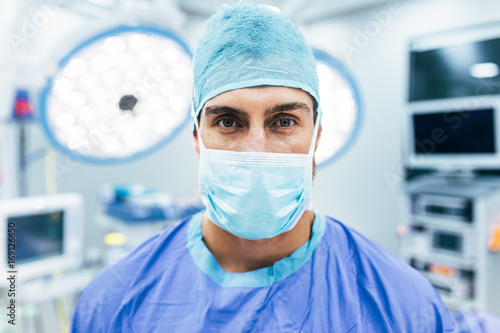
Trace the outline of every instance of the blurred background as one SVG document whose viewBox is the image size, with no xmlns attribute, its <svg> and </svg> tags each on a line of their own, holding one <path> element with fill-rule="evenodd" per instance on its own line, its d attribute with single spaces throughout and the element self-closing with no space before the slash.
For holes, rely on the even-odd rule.
<svg viewBox="0 0 500 333">
<path fill-rule="evenodd" d="M 193 148 L 190 110 L 192 53 L 209 17 L 225 3 L 234 5 L 237 1 L 148 0 L 3 0 L 0 16 L 0 251 L 6 277 L 15 276 L 16 296 L 8 296 L 13 284 L 6 279 L 0 296 L 5 305 L 16 298 L 15 327 L 2 320 L 0 328 L 6 332 L 66 332 L 75 302 L 80 291 L 103 266 L 110 264 L 162 228 L 204 208 L 198 192 L 198 158 Z M 365 234 L 413 266 L 431 281 L 451 310 L 488 311 L 500 316 L 500 289 L 495 283 L 500 272 L 500 68 L 500 2 L 493 0 L 417 0 L 395 1 L 369 0 L 277 0 L 256 2 L 287 14 L 303 33 L 317 57 L 324 131 L 316 157 L 318 165 L 313 187 L 314 208 Z"/>
</svg>

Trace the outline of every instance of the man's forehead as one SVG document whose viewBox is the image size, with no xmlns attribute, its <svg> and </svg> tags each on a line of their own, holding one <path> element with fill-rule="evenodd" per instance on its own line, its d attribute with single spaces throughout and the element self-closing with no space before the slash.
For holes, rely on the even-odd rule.
<svg viewBox="0 0 500 333">
<path fill-rule="evenodd" d="M 222 92 L 211 98 L 208 101 L 225 96 L 245 93 L 262 94 L 281 94 L 301 96 L 310 96 L 310 94 L 304 90 L 295 87 L 291 87 L 278 85 L 260 85 L 256 86 L 251 86 L 234 89 L 230 89 Z"/>
</svg>

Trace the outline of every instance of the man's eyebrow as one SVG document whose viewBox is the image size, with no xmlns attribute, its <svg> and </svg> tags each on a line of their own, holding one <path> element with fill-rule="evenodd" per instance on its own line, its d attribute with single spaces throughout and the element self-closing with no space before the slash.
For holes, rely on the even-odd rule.
<svg viewBox="0 0 500 333">
<path fill-rule="evenodd" d="M 287 103 L 276 105 L 266 110 L 265 115 L 266 116 L 276 113 L 284 112 L 288 111 L 292 111 L 301 109 L 306 111 L 309 112 L 311 111 L 308 105 L 304 103 L 300 102 L 290 102 L 292 103 Z"/>
<path fill-rule="evenodd" d="M 312 111 L 306 103 L 298 102 L 292 102 L 290 103 L 278 104 L 266 110 L 265 115 L 266 117 L 273 114 L 282 112 L 298 110 L 302 109 L 308 112 Z M 235 114 L 240 116 L 245 119 L 249 119 L 249 114 L 241 110 L 232 107 L 221 105 L 212 105 L 214 106 L 209 106 L 204 109 L 205 115 Z"/>
<path fill-rule="evenodd" d="M 248 119 L 249 115 L 245 112 L 241 110 L 227 106 L 223 106 L 216 105 L 212 106 L 209 106 L 204 109 L 205 115 L 209 115 L 230 114 L 235 114 L 240 116 L 244 118 L 244 119 Z"/>
</svg>

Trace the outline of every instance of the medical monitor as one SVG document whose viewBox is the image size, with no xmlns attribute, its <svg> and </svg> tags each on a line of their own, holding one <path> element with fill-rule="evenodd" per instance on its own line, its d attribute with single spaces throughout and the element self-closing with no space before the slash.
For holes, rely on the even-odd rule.
<svg viewBox="0 0 500 333">
<path fill-rule="evenodd" d="M 431 153 L 447 155 L 464 154 L 494 154 L 496 151 L 496 147 L 494 128 L 494 108 L 486 108 L 472 111 L 456 111 L 413 114 L 413 121 L 412 121 L 414 137 L 414 150 L 415 154 L 419 155 Z M 430 138 L 434 140 L 432 145 L 424 143 Z"/>
<path fill-rule="evenodd" d="M 8 199 L 0 200 L 0 223 L 1 237 L 0 256 L 4 271 L 16 271 L 20 281 L 27 280 L 79 267 L 83 258 L 83 200 L 79 194 L 70 193 L 57 195 Z"/>
<path fill-rule="evenodd" d="M 476 100 L 473 106 L 455 108 L 446 102 L 427 103 L 414 105 L 407 118 L 407 124 L 406 133 L 408 138 L 406 146 L 408 167 L 420 167 L 441 170 L 453 170 L 500 169 L 500 103 L 490 98 L 482 101 Z"/>
<path fill-rule="evenodd" d="M 434 100 L 472 96 L 476 97 L 496 95 L 500 95 L 500 23 L 487 24 L 415 38 L 410 44 L 409 102 Z"/>
</svg>

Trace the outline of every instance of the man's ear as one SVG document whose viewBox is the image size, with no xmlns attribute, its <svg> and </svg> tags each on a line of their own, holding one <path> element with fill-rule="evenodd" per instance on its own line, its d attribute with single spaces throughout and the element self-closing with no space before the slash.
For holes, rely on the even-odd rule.
<svg viewBox="0 0 500 333">
<path fill-rule="evenodd" d="M 195 125 L 193 132 L 193 146 L 195 150 L 198 154 L 199 156 L 200 152 L 199 147 L 199 143 L 198 134 L 196 126 Z"/>
</svg>

